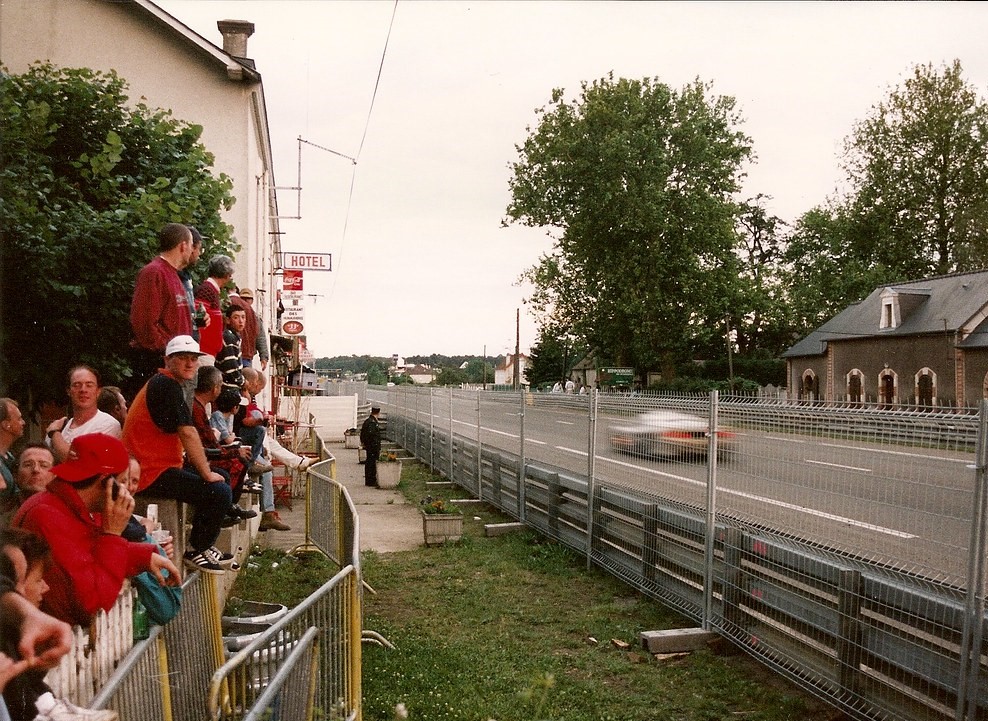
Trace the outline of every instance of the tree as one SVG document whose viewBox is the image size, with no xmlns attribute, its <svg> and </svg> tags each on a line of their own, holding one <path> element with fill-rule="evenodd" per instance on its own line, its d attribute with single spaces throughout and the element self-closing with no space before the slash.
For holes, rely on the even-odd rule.
<svg viewBox="0 0 988 721">
<path fill-rule="evenodd" d="M 551 229 L 555 248 L 524 274 L 535 288 L 530 299 L 541 327 L 567 327 L 588 346 L 608 349 L 618 364 L 645 369 L 661 366 L 671 373 L 675 361 L 689 356 L 696 337 L 705 333 L 711 318 L 723 317 L 722 298 L 737 281 L 734 222 L 736 207 L 730 198 L 737 191 L 741 166 L 751 156 L 750 139 L 734 127 L 739 122 L 732 97 L 712 96 L 710 85 L 696 81 L 677 91 L 655 80 L 616 80 L 610 75 L 591 84 L 582 83 L 580 99 L 566 102 L 563 89 L 553 90 L 550 105 L 537 110 L 538 126 L 518 149 L 519 160 L 513 164 L 506 221 Z"/>
<path fill-rule="evenodd" d="M 113 73 L 62 69 L 40 64 L 19 77 L 0 73 L 0 233 L 0 284 L 3 290 L 0 310 L 0 392 L 36 405 L 61 396 L 65 372 L 72 364 L 86 362 L 117 383 L 129 373 L 127 354 L 130 337 L 129 312 L 135 274 L 156 252 L 156 231 L 168 221 L 195 224 L 206 238 L 204 254 L 236 251 L 231 228 L 220 219 L 220 209 L 232 207 L 231 179 L 210 174 L 213 158 L 199 142 L 202 128 L 172 119 L 168 112 L 142 106 L 126 107 L 125 83 Z"/>
<path fill-rule="evenodd" d="M 466 376 L 464 372 L 455 367 L 447 366 L 440 369 L 439 373 L 434 381 L 434 385 L 441 386 L 459 386 L 466 381 Z"/>
<path fill-rule="evenodd" d="M 858 256 L 870 257 L 874 266 L 885 266 L 884 276 L 898 280 L 984 267 L 988 262 L 988 107 L 972 85 L 963 80 L 959 60 L 937 69 L 930 64 L 916 66 L 904 83 L 890 92 L 886 100 L 875 106 L 867 118 L 857 124 L 846 142 L 844 166 L 853 189 L 849 206 L 852 221 L 846 241 L 857 246 Z"/>
<path fill-rule="evenodd" d="M 551 385 L 568 377 L 573 365 L 583 358 L 585 353 L 582 348 L 574 348 L 573 340 L 564 334 L 550 328 L 542 327 L 540 331 L 538 341 L 531 347 L 528 364 L 525 369 L 525 377 L 531 387 L 535 388 L 545 385 Z"/>
</svg>

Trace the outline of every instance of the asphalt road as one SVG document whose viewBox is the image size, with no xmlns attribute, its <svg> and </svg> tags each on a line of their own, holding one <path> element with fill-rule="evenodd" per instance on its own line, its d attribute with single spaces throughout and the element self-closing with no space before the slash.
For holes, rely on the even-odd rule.
<svg viewBox="0 0 988 721">
<path fill-rule="evenodd" d="M 735 415 L 729 428 L 735 435 L 730 460 L 716 464 L 716 502 L 718 513 L 791 536 L 939 580 L 965 585 L 975 480 L 973 453 L 904 444 L 898 436 L 878 442 L 856 439 L 854 431 L 815 436 L 809 428 L 760 430 Z M 642 409 L 630 408 L 625 414 L 598 413 L 595 438 L 595 477 L 597 482 L 628 487 L 702 508 L 706 506 L 708 470 L 705 458 L 690 462 L 636 457 L 613 451 L 609 444 L 612 426 L 629 422 Z M 480 409 L 476 398 L 456 397 L 416 398 L 413 405 L 399 410 L 423 424 L 476 440 L 479 433 L 482 446 L 519 454 L 522 448 L 521 405 L 517 398 L 481 396 Z M 524 455 L 530 462 L 543 463 L 587 477 L 590 440 L 589 409 L 573 408 L 542 396 L 524 408 Z"/>
</svg>

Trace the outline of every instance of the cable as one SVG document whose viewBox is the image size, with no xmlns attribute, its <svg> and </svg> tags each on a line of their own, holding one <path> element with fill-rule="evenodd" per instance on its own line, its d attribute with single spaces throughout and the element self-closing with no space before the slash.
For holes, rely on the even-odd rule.
<svg viewBox="0 0 988 721">
<path fill-rule="evenodd" d="M 398 5 L 398 0 L 395 0 L 391 18 L 385 42 L 370 104 L 363 134 L 356 156 L 359 159 L 369 127 L 370 121 L 381 79 L 389 42 Z"/>
</svg>

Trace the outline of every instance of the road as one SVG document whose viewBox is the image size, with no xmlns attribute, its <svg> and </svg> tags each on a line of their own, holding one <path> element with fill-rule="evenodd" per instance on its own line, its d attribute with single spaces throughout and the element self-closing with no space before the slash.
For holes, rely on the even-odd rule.
<svg viewBox="0 0 988 721">
<path fill-rule="evenodd" d="M 733 419 L 730 429 L 735 435 L 735 449 L 729 461 L 717 463 L 716 503 L 719 514 L 829 548 L 833 548 L 937 580 L 965 585 L 974 489 L 973 453 L 912 446 L 896 441 L 875 442 L 856 439 L 852 430 L 835 436 L 814 434 L 810 428 L 760 430 L 741 419 Z M 705 509 L 708 471 L 705 459 L 693 462 L 639 458 L 616 452 L 609 447 L 610 429 L 636 413 L 599 413 L 596 428 L 595 478 L 598 483 L 627 487 Z M 521 450 L 521 403 L 515 398 L 481 396 L 479 414 L 477 397 L 454 397 L 417 398 L 420 407 L 402 407 L 400 412 L 422 423 L 475 440 L 479 421 L 481 442 L 485 448 L 498 448 L 517 455 Z M 524 407 L 524 455 L 529 462 L 548 464 L 584 477 L 588 475 L 589 411 L 542 401 Z"/>
</svg>

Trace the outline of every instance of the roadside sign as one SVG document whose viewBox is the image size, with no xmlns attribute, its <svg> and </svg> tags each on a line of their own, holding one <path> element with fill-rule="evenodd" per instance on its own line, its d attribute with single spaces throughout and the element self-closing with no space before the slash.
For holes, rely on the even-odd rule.
<svg viewBox="0 0 988 721">
<path fill-rule="evenodd" d="M 634 368 L 601 368 L 599 374 L 600 382 L 604 385 L 631 385 L 634 378 Z"/>
<path fill-rule="evenodd" d="M 282 323 L 282 332 L 288 335 L 297 335 L 301 334 L 304 328 L 303 324 L 299 321 L 295 320 L 289 320 Z"/>
<path fill-rule="evenodd" d="M 299 270 L 285 270 L 283 277 L 283 287 L 284 291 L 303 291 L 303 271 Z"/>
<path fill-rule="evenodd" d="M 284 271 L 295 270 L 302 271 L 306 270 L 325 271 L 332 271 L 332 255 L 328 253 L 298 253 L 286 251 L 282 253 L 282 267 Z"/>
</svg>

